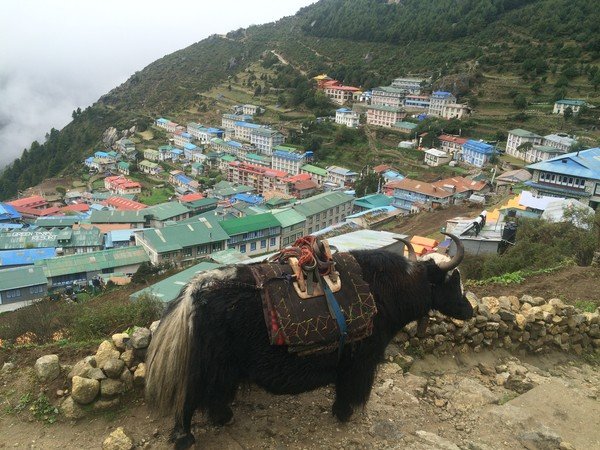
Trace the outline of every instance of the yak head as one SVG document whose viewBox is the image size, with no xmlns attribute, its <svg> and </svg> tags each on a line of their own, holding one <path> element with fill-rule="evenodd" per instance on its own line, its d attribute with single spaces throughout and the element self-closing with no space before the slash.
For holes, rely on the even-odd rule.
<svg viewBox="0 0 600 450">
<path fill-rule="evenodd" d="M 454 235 L 447 233 L 442 233 L 448 236 L 455 242 L 457 249 L 455 256 L 451 258 L 448 256 L 437 253 L 432 253 L 419 258 L 419 262 L 425 265 L 427 276 L 431 291 L 431 308 L 438 311 L 447 316 L 461 320 L 467 320 L 473 317 L 473 308 L 465 295 L 458 266 L 464 257 L 464 247 L 461 241 Z M 409 252 L 409 259 L 415 260 L 417 259 L 411 244 L 407 241 L 403 241 L 407 247 Z"/>
</svg>

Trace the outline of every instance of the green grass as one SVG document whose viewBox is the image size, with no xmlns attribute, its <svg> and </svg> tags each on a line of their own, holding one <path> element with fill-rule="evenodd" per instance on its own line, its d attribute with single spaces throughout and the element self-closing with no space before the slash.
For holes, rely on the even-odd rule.
<svg viewBox="0 0 600 450">
<path fill-rule="evenodd" d="M 94 190 L 101 189 L 105 187 L 104 180 L 102 179 L 98 179 L 92 183 L 92 189 Z"/>
<path fill-rule="evenodd" d="M 149 191 L 144 191 L 145 195 L 138 196 L 140 202 L 150 206 L 162 203 L 167 202 L 172 195 L 174 195 L 174 192 L 171 188 L 166 187 L 162 188 L 156 188 Z"/>
<path fill-rule="evenodd" d="M 592 313 L 595 312 L 599 305 L 596 302 L 590 301 L 579 300 L 574 303 L 575 307 L 580 310 L 584 312 L 588 312 Z"/>
</svg>

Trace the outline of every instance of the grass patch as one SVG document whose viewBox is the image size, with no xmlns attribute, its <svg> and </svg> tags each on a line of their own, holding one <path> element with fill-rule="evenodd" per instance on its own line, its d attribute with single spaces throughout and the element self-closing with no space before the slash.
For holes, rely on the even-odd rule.
<svg viewBox="0 0 600 450">
<path fill-rule="evenodd" d="M 579 300 L 574 303 L 575 307 L 580 310 L 584 312 L 588 312 L 591 313 L 595 312 L 599 305 L 592 301 Z"/>
<path fill-rule="evenodd" d="M 147 194 L 139 197 L 140 202 L 150 206 L 166 202 L 174 195 L 174 191 L 170 188 L 166 187 L 161 188 L 156 188 L 149 191 L 143 191 Z"/>
<path fill-rule="evenodd" d="M 519 394 L 511 391 L 504 394 L 503 395 L 498 401 L 498 405 L 503 405 L 508 402 L 517 397 L 518 397 Z"/>
<path fill-rule="evenodd" d="M 569 265 L 569 262 L 564 263 L 554 267 L 535 270 L 521 270 L 500 275 L 481 280 L 466 280 L 465 283 L 469 285 L 481 286 L 491 284 L 501 284 L 505 285 L 522 283 L 526 278 L 538 275 L 551 273 L 561 269 Z"/>
</svg>

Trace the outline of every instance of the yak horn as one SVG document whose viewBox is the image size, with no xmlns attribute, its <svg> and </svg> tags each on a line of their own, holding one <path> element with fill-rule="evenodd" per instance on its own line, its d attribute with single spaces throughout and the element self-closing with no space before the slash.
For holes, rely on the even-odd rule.
<svg viewBox="0 0 600 450">
<path fill-rule="evenodd" d="M 417 257 L 411 242 L 403 238 L 393 238 L 401 242 L 407 247 L 409 254 L 408 259 L 411 261 L 417 261 Z"/>
<path fill-rule="evenodd" d="M 441 233 L 449 237 L 453 240 L 456 245 L 456 253 L 454 257 L 450 261 L 446 262 L 439 262 L 438 267 L 443 271 L 448 272 L 456 268 L 462 261 L 464 257 L 464 246 L 459 238 L 452 234 L 443 232 Z"/>
</svg>

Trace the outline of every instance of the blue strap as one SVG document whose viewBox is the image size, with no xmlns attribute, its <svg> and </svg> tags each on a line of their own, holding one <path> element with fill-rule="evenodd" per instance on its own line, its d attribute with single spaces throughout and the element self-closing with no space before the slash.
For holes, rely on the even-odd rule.
<svg viewBox="0 0 600 450">
<path fill-rule="evenodd" d="M 321 277 L 321 283 L 323 288 L 330 312 L 337 322 L 340 333 L 340 337 L 338 354 L 338 358 L 341 358 L 347 336 L 347 324 L 343 313 L 329 286 L 325 280 Z"/>
</svg>

